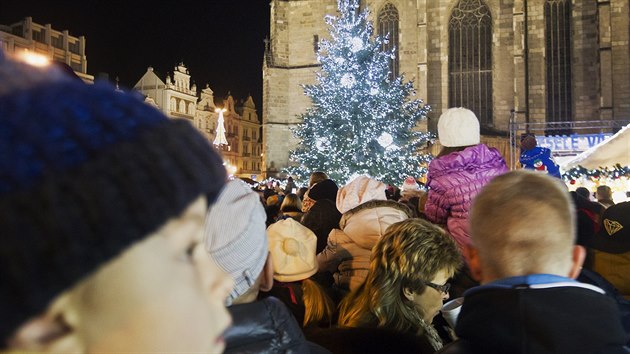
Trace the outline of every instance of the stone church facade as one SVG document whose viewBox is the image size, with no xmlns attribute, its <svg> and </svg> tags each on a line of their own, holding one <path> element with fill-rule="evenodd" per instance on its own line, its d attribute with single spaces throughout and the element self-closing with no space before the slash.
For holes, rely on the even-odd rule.
<svg viewBox="0 0 630 354">
<path fill-rule="evenodd" d="M 630 13 L 628 0 L 361 0 L 361 7 L 367 7 L 376 33 L 389 35 L 398 55 L 392 62 L 392 70 L 414 81 L 417 96 L 433 107 L 423 128 L 434 131 L 440 113 L 449 107 L 466 106 L 476 113 L 485 132 L 507 135 L 512 111 L 516 123 L 599 121 L 621 121 L 630 119 Z M 296 144 L 290 128 L 300 121 L 298 117 L 310 104 L 310 100 L 303 93 L 301 85 L 314 82 L 314 74 L 319 68 L 316 56 L 318 42 L 329 34 L 323 16 L 336 13 L 336 0 L 271 0 L 270 33 L 263 64 L 263 174 L 275 175 L 289 164 L 288 153 Z"/>
</svg>

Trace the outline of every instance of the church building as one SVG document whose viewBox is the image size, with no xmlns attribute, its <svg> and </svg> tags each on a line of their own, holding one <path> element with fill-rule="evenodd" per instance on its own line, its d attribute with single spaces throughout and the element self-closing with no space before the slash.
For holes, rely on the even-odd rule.
<svg viewBox="0 0 630 354">
<path fill-rule="evenodd" d="M 390 63 L 393 74 L 403 74 L 406 80 L 413 80 L 418 96 L 433 108 L 422 128 L 435 131 L 438 117 L 446 108 L 464 106 L 474 111 L 480 122 L 483 134 L 508 136 L 511 120 L 526 127 L 552 123 L 565 126 L 563 133 L 577 130 L 580 122 L 627 121 L 630 117 L 630 13 L 628 0 L 360 0 L 360 6 L 369 10 L 375 34 L 390 36 L 388 44 L 397 53 Z M 336 0 L 270 0 L 270 31 L 263 64 L 263 174 L 276 175 L 289 164 L 288 153 L 297 144 L 290 131 L 311 102 L 300 85 L 315 83 L 315 72 L 320 70 L 316 55 L 319 41 L 329 35 L 323 16 L 337 12 Z"/>
</svg>

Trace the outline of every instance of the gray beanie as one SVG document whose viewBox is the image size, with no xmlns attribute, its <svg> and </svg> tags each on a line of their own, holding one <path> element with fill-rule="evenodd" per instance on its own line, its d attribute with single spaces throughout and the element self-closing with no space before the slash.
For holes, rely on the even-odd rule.
<svg viewBox="0 0 630 354">
<path fill-rule="evenodd" d="M 235 285 L 227 301 L 227 306 L 231 305 L 232 301 L 243 294 L 253 285 L 260 275 L 266 262 L 268 254 L 268 243 L 266 233 L 266 214 L 257 194 L 240 180 L 233 180 L 226 185 L 215 204 L 210 207 L 207 214 L 205 229 L 205 246 L 211 258 L 216 264 L 233 278 Z"/>
</svg>

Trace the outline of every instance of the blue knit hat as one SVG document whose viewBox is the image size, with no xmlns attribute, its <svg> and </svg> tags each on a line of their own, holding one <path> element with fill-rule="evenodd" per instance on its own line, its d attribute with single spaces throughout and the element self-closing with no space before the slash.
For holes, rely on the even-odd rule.
<svg viewBox="0 0 630 354">
<path fill-rule="evenodd" d="M 70 79 L 64 80 L 34 80 L 31 86 L 0 89 L 0 231 L 2 238 L 0 253 L 0 350 L 19 325 L 42 312 L 57 295 L 70 288 L 135 242 L 139 241 L 179 214 L 200 195 L 207 195 L 211 204 L 225 183 L 226 174 L 220 157 L 207 142 L 188 122 L 170 119 L 146 104 L 136 95 L 118 92 L 108 84 L 89 85 Z M 20 66 L 0 55 L 0 87 L 7 84 L 6 75 L 22 75 Z M 26 69 L 23 76 L 38 76 Z"/>
</svg>

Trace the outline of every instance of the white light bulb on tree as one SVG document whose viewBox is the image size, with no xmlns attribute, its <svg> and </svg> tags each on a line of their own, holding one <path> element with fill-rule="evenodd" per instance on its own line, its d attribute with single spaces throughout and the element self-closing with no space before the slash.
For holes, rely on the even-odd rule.
<svg viewBox="0 0 630 354">
<path fill-rule="evenodd" d="M 350 48 L 351 52 L 355 53 L 363 49 L 364 48 L 364 44 L 362 40 L 360 38 L 356 37 L 355 37 L 350 40 Z"/>
<path fill-rule="evenodd" d="M 326 138 L 317 138 L 316 141 L 315 146 L 317 150 L 321 152 L 324 151 L 325 148 L 328 142 Z"/>
<path fill-rule="evenodd" d="M 355 76 L 349 73 L 347 73 L 343 75 L 340 81 L 342 86 L 345 88 L 351 88 L 355 85 L 356 81 Z"/>
<path fill-rule="evenodd" d="M 392 135 L 386 132 L 384 132 L 377 138 L 377 142 L 383 147 L 386 148 L 392 144 L 393 143 L 393 139 Z"/>
</svg>

